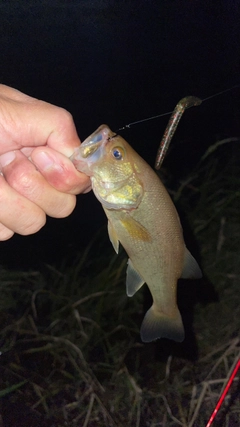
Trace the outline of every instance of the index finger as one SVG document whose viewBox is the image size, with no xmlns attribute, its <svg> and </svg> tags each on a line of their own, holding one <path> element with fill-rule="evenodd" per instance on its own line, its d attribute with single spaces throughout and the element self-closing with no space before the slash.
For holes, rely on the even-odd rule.
<svg viewBox="0 0 240 427">
<path fill-rule="evenodd" d="M 80 140 L 77 134 L 72 115 L 66 110 L 62 108 L 26 95 L 17 90 L 0 84 L 0 149 L 2 154 L 9 151 L 30 146 L 41 146 L 46 145 L 63 154 L 68 157 L 72 154 L 74 149 L 80 145 Z"/>
</svg>

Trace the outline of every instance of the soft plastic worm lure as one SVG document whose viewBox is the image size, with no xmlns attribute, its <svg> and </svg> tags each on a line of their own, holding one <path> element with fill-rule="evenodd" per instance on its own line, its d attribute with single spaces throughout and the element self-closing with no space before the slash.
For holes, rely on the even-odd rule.
<svg viewBox="0 0 240 427">
<path fill-rule="evenodd" d="M 159 170 L 164 159 L 170 143 L 173 136 L 175 132 L 179 122 L 185 110 L 193 106 L 198 106 L 203 102 L 233 90 L 240 87 L 240 84 L 237 85 L 209 96 L 201 100 L 201 99 L 193 96 L 189 96 L 184 98 L 179 101 L 175 108 L 173 112 L 168 112 L 132 122 L 118 129 L 117 132 L 122 130 L 129 129 L 134 125 L 135 125 L 165 116 L 171 114 L 171 116 L 164 134 L 159 147 L 156 158 L 155 165 L 155 169 Z"/>
<path fill-rule="evenodd" d="M 179 122 L 185 110 L 193 106 L 197 106 L 203 103 L 201 99 L 193 96 L 189 96 L 180 100 L 176 106 L 170 118 L 162 139 L 157 153 L 155 164 L 155 169 L 159 170 L 163 161 L 167 151 L 172 138 L 175 132 Z"/>
</svg>

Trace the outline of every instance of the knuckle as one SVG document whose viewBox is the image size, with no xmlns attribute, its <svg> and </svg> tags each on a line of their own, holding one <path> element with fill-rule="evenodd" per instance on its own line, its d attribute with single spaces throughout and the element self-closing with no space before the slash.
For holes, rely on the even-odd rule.
<svg viewBox="0 0 240 427">
<path fill-rule="evenodd" d="M 41 197 L 43 189 L 41 185 L 39 185 L 39 181 L 34 174 L 25 173 L 23 170 L 16 178 L 15 176 L 14 182 L 11 182 L 12 187 L 21 194 L 26 197 L 32 200 L 35 200 Z"/>
<path fill-rule="evenodd" d="M 46 217 L 45 213 L 41 210 L 39 210 L 37 214 L 36 211 L 34 217 L 29 218 L 29 216 L 28 215 L 25 221 L 23 221 L 23 223 L 19 228 L 17 232 L 22 235 L 28 235 L 33 234 L 37 232 L 45 225 L 46 221 Z"/>
<path fill-rule="evenodd" d="M 57 108 L 59 109 L 55 112 L 57 113 L 56 118 L 57 124 L 59 128 L 63 128 L 67 129 L 72 127 L 73 125 L 73 118 L 71 113 L 65 109 L 60 107 Z"/>
</svg>

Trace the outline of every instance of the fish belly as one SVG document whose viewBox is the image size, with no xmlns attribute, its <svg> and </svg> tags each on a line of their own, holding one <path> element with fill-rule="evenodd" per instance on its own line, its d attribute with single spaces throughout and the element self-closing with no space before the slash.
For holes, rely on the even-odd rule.
<svg viewBox="0 0 240 427">
<path fill-rule="evenodd" d="M 176 303 L 177 281 L 181 275 L 183 267 L 184 251 L 185 246 L 182 234 L 182 230 L 176 210 L 169 196 L 164 187 L 157 182 L 156 187 L 152 186 L 150 192 L 145 192 L 144 196 L 138 208 L 130 212 L 124 211 L 105 210 L 109 220 L 120 242 L 126 251 L 131 261 L 133 267 L 149 288 L 153 299 L 153 304 L 145 316 L 141 329 L 141 336 L 143 341 L 151 341 L 158 338 L 165 337 L 173 339 L 177 341 L 182 341 L 184 337 L 184 331 L 180 314 Z M 141 226 L 137 234 L 138 224 Z M 141 232 L 142 229 L 146 230 L 146 233 Z M 131 223 L 134 231 L 131 232 Z M 130 227 L 126 226 L 129 221 Z"/>
</svg>

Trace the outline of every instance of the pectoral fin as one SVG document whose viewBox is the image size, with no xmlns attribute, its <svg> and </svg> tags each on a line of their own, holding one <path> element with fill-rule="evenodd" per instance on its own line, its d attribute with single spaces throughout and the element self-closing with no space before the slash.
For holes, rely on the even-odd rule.
<svg viewBox="0 0 240 427">
<path fill-rule="evenodd" d="M 130 259 L 128 261 L 127 273 L 126 284 L 126 292 L 128 297 L 132 297 L 141 287 L 145 282 L 144 281 L 142 278 L 134 268 Z"/>
<path fill-rule="evenodd" d="M 113 247 L 117 254 L 118 254 L 119 250 L 119 241 L 116 233 L 110 221 L 108 221 L 108 230 L 109 238 L 113 246 Z"/>
<path fill-rule="evenodd" d="M 137 221 L 133 219 L 130 215 L 126 215 L 125 217 L 120 220 L 120 221 L 123 226 L 127 231 L 132 238 L 139 240 L 150 242 L 152 238 L 150 234 L 146 228 Z"/>
<path fill-rule="evenodd" d="M 189 249 L 185 248 L 184 261 L 183 272 L 182 270 L 181 278 L 188 279 L 198 279 L 202 277 L 202 273 L 200 268 L 196 260 L 195 259 L 188 250 Z"/>
</svg>

